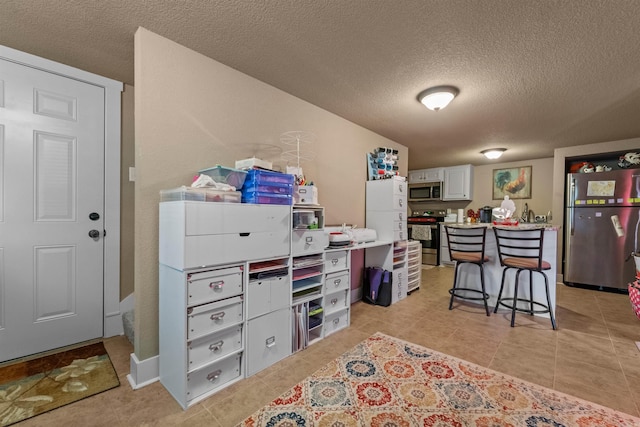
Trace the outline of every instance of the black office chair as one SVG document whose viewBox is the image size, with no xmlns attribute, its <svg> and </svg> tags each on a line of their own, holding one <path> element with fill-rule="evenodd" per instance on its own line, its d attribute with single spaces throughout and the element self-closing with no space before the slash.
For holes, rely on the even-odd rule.
<svg viewBox="0 0 640 427">
<path fill-rule="evenodd" d="M 550 263 L 543 260 L 543 250 L 544 228 L 524 229 L 512 229 L 493 227 L 494 231 L 500 263 L 503 269 L 501 284 L 494 313 L 496 313 L 500 304 L 512 311 L 511 324 L 514 328 L 516 311 L 532 314 L 538 313 L 549 313 L 553 329 L 557 329 L 550 298 L 548 278 L 544 271 L 552 269 Z M 533 300 L 533 272 L 543 275 L 544 279 L 547 305 Z M 516 269 L 513 298 L 502 298 L 506 274 L 509 269 Z M 520 273 L 529 271 L 529 298 L 519 298 L 518 293 Z M 518 302 L 526 304 L 528 308 L 518 307 Z M 534 306 L 541 307 L 542 309 L 535 310 Z"/>
<path fill-rule="evenodd" d="M 490 260 L 485 254 L 486 230 L 487 226 L 471 227 L 458 227 L 445 225 L 444 227 L 446 232 L 450 256 L 451 260 L 456 262 L 453 287 L 449 291 L 451 296 L 450 300 L 449 311 L 453 306 L 454 297 L 462 299 L 473 300 L 483 300 L 487 316 L 491 316 L 487 302 L 489 296 L 486 292 L 485 288 L 483 264 Z M 481 289 L 458 286 L 458 278 L 460 267 L 465 264 L 470 264 L 478 266 L 480 270 Z M 480 294 L 480 297 L 472 296 L 475 294 Z"/>
</svg>

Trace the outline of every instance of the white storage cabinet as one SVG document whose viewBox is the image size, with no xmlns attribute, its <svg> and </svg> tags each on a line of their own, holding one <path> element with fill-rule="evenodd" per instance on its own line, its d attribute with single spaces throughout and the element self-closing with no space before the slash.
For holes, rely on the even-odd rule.
<svg viewBox="0 0 640 427">
<path fill-rule="evenodd" d="M 406 297 L 408 284 L 407 263 L 407 249 L 406 242 L 408 237 L 407 228 L 407 183 L 401 177 L 391 179 L 367 181 L 366 186 L 366 227 L 375 229 L 379 240 L 390 241 L 390 245 L 383 245 L 366 249 L 365 256 L 365 266 L 381 267 L 393 273 L 392 284 L 392 304 Z"/>
<path fill-rule="evenodd" d="M 442 182 L 444 179 L 444 168 L 432 168 L 428 169 L 413 170 L 408 172 L 408 183 L 411 184 L 417 183 L 438 182 Z"/>
<path fill-rule="evenodd" d="M 421 242 L 416 240 L 412 240 L 407 242 L 408 275 L 407 292 L 411 292 L 420 288 L 421 281 L 422 261 L 422 249 Z"/>
<path fill-rule="evenodd" d="M 346 327 L 350 324 L 350 250 L 331 249 L 326 251 L 325 256 L 324 285 L 324 300 L 325 322 L 324 335 L 325 337 Z"/>
<path fill-rule="evenodd" d="M 473 166 L 469 164 L 463 165 L 444 168 L 444 175 L 442 201 L 464 200 L 472 200 L 473 196 Z"/>
<path fill-rule="evenodd" d="M 249 261 L 282 257 L 288 259 L 291 235 L 290 206 L 180 201 L 160 203 L 159 211 L 159 345 L 159 366 L 161 382 L 184 409 L 245 377 L 244 360 L 248 357 L 257 361 L 251 364 L 252 369 L 259 369 L 264 364 L 270 363 L 268 354 L 262 362 L 258 350 L 247 355 L 247 333 L 260 335 L 253 323 L 247 323 L 246 308 L 247 289 Z M 280 305 L 279 288 L 275 290 L 265 308 L 258 303 L 249 305 L 253 317 L 264 311 L 266 316 L 278 312 Z M 282 316 L 268 319 L 274 331 L 277 327 L 288 329 L 290 322 L 288 309 L 289 299 L 288 294 Z M 291 336 L 287 332 L 283 337 L 285 341 Z"/>
</svg>

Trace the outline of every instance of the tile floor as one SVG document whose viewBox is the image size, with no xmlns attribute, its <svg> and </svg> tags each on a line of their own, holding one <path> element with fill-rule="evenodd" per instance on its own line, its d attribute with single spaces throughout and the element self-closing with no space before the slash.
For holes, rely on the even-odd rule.
<svg viewBox="0 0 640 427">
<path fill-rule="evenodd" d="M 509 313 L 505 310 L 487 317 L 481 307 L 457 302 L 452 311 L 448 310 L 448 289 L 452 284 L 453 268 L 436 267 L 424 270 L 421 289 L 412 293 L 404 300 L 387 308 L 372 306 L 359 302 L 352 306 L 351 327 L 335 334 L 251 377 L 237 383 L 184 411 L 159 382 L 137 390 L 132 390 L 126 378 L 129 371 L 129 355 L 134 350 L 124 336 L 105 340 L 106 347 L 120 376 L 121 386 L 114 389 L 23 422 L 19 426 L 163 426 L 168 425 L 210 426 L 232 426 L 276 397 L 326 363 L 377 331 L 401 338 L 529 381 L 598 403 L 636 416 L 640 416 L 640 353 L 634 342 L 640 340 L 640 322 L 633 313 L 627 295 L 558 286 L 557 315 L 559 330 L 553 332 L 549 321 L 522 314 L 517 315 L 515 328 L 509 328 Z"/>
</svg>

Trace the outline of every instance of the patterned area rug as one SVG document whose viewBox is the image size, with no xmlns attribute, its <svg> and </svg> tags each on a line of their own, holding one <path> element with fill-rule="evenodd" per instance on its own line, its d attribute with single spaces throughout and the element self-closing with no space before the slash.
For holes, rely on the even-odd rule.
<svg viewBox="0 0 640 427">
<path fill-rule="evenodd" d="M 555 391 L 413 344 L 379 333 L 377 333 L 328 364 L 275 400 L 243 421 L 238 426 L 384 426 L 493 427 L 548 426 L 613 427 L 640 426 L 640 419 Z"/>
<path fill-rule="evenodd" d="M 32 360 L 20 362 L 0 368 L 0 426 L 4 427 L 107 390 L 119 386 L 119 380 L 102 342 L 46 356 Z"/>
</svg>

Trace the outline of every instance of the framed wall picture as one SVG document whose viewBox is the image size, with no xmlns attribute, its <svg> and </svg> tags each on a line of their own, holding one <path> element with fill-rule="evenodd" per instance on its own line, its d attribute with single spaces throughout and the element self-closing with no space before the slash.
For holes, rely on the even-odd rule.
<svg viewBox="0 0 640 427">
<path fill-rule="evenodd" d="M 526 199 L 531 198 L 531 190 L 532 166 L 525 166 L 521 167 L 500 169 L 494 169 L 492 176 L 493 200 L 503 199 L 506 194 L 512 199 Z"/>
</svg>

